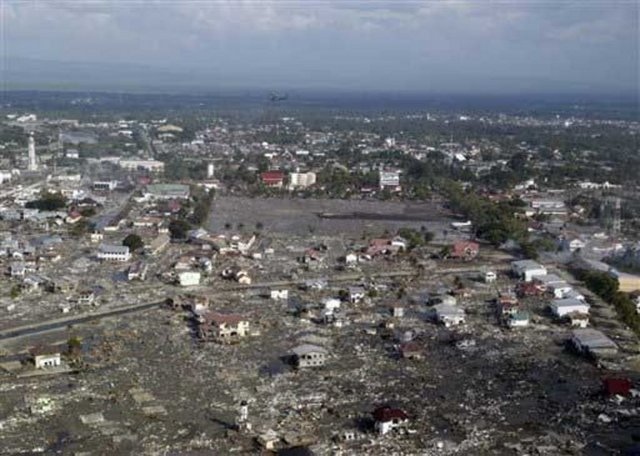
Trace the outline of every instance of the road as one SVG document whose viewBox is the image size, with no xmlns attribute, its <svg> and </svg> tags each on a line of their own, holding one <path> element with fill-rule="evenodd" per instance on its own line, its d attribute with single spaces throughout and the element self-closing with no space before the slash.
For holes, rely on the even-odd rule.
<svg viewBox="0 0 640 456">
<path fill-rule="evenodd" d="M 245 285 L 237 285 L 229 288 L 233 290 L 243 290 L 301 285 L 316 280 L 323 279 L 330 283 L 333 282 L 351 282 L 363 279 L 389 278 L 402 277 L 414 277 L 420 275 L 421 271 L 417 270 L 405 270 L 371 273 L 355 272 L 336 275 L 285 281 L 262 282 Z M 483 271 L 481 267 L 475 265 L 473 266 L 451 268 L 432 270 L 428 272 L 432 275 L 438 275 L 456 273 L 474 273 L 479 274 Z"/>
<path fill-rule="evenodd" d="M 12 328 L 5 329 L 0 331 L 0 340 L 5 340 L 19 337 L 27 335 L 32 335 L 56 329 L 100 319 L 110 317 L 141 311 L 160 306 L 162 303 L 150 303 L 140 304 L 101 311 L 86 314 L 64 317 Z"/>
<path fill-rule="evenodd" d="M 58 318 L 16 327 L 0 330 L 0 341 L 16 338 L 28 335 L 33 335 L 73 325 L 145 310 L 161 306 L 163 302 L 155 302 L 108 309 L 91 313 Z M 360 272 L 348 273 L 323 278 L 330 282 L 355 281 L 364 278 L 414 277 L 421 273 L 416 270 L 394 271 L 366 274 Z M 266 282 L 262 282 L 249 285 L 239 285 L 229 288 L 233 290 L 243 290 L 300 285 L 312 279 Z M 430 272 L 434 274 L 478 272 L 478 266 L 468 267 L 449 268 Z"/>
<path fill-rule="evenodd" d="M 20 186 L 13 187 L 13 188 L 4 192 L 0 192 L 0 200 L 3 200 L 7 198 L 15 196 L 17 193 L 26 191 L 30 190 L 34 190 L 44 185 L 45 181 L 43 180 L 27 186 L 26 187 Z"/>
</svg>

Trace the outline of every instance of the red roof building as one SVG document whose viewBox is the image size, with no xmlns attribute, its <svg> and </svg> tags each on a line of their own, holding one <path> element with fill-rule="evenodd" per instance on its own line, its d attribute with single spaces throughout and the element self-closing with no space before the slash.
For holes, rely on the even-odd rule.
<svg viewBox="0 0 640 456">
<path fill-rule="evenodd" d="M 230 342 L 247 335 L 249 331 L 249 322 L 247 318 L 241 315 L 233 314 L 223 314 L 211 311 L 199 316 L 198 321 L 199 325 L 198 332 L 199 337 L 203 339 L 211 339 L 223 342 Z"/>
<path fill-rule="evenodd" d="M 546 290 L 546 286 L 538 282 L 532 282 L 522 282 L 518 284 L 516 288 L 516 292 L 519 297 L 536 296 L 542 295 Z"/>
<path fill-rule="evenodd" d="M 450 257 L 453 258 L 468 260 L 474 259 L 478 255 L 479 251 L 479 244 L 475 242 L 471 241 L 460 241 L 453 244 L 451 251 Z"/>
<path fill-rule="evenodd" d="M 167 202 L 167 206 L 169 210 L 173 213 L 179 212 L 181 210 L 182 206 L 181 202 L 175 199 L 172 199 Z"/>
<path fill-rule="evenodd" d="M 631 381 L 626 378 L 607 378 L 603 380 L 603 388 L 604 392 L 608 395 L 612 395 L 629 396 L 632 385 Z"/>
<path fill-rule="evenodd" d="M 143 175 L 141 175 L 136 178 L 138 185 L 144 186 L 148 185 L 152 183 L 152 178 L 149 176 Z"/>
<path fill-rule="evenodd" d="M 402 357 L 406 359 L 417 359 L 421 358 L 422 354 L 422 349 L 417 343 L 413 342 L 408 342 L 400 345 L 400 352 Z"/>
<path fill-rule="evenodd" d="M 408 415 L 402 410 L 397 408 L 393 408 L 388 406 L 384 406 L 376 409 L 373 413 L 373 417 L 376 422 L 389 422 L 395 420 L 408 420 Z"/>
<path fill-rule="evenodd" d="M 261 177 L 262 183 L 267 186 L 281 188 L 284 182 L 284 173 L 281 171 L 269 171 L 261 173 Z"/>
<path fill-rule="evenodd" d="M 376 408 L 373 413 L 373 417 L 375 422 L 374 426 L 376 430 L 380 435 L 384 435 L 393 430 L 403 427 L 408 423 L 409 419 L 408 415 L 402 410 L 387 406 Z"/>
</svg>

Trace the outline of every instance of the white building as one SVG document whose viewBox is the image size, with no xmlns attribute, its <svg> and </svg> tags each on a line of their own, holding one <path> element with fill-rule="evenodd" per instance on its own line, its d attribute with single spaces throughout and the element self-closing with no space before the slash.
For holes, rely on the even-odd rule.
<svg viewBox="0 0 640 456">
<path fill-rule="evenodd" d="M 13 174 L 11 171 L 6 171 L 0 170 L 0 184 L 11 181 Z"/>
<path fill-rule="evenodd" d="M 566 299 L 559 299 L 555 300 L 550 304 L 550 308 L 553 314 L 558 318 L 562 318 L 572 313 L 589 314 L 590 305 L 582 301 L 572 298 Z"/>
<path fill-rule="evenodd" d="M 38 167 L 36 154 L 35 141 L 32 133 L 28 140 L 28 171 L 37 171 Z"/>
<path fill-rule="evenodd" d="M 21 123 L 32 122 L 36 122 L 37 120 L 37 115 L 35 114 L 26 114 L 19 117 L 17 117 L 16 121 Z"/>
<path fill-rule="evenodd" d="M 525 211 L 525 214 L 529 216 L 538 213 L 552 215 L 564 215 L 568 212 L 564 201 L 558 200 L 547 200 L 538 199 L 529 201 L 530 209 Z"/>
<path fill-rule="evenodd" d="M 345 260 L 345 264 L 354 264 L 358 262 L 358 256 L 354 253 L 348 253 L 345 257 L 344 262 Z"/>
<path fill-rule="evenodd" d="M 178 282 L 180 286 L 192 286 L 199 285 L 201 277 L 200 272 L 196 271 L 185 271 L 178 274 Z"/>
<path fill-rule="evenodd" d="M 566 281 L 555 274 L 546 274 L 548 275 L 536 276 L 535 281 L 540 283 L 545 286 L 547 291 L 553 293 L 555 298 L 560 299 L 567 297 L 568 295 L 573 289 Z"/>
<path fill-rule="evenodd" d="M 201 338 L 208 339 L 213 339 L 219 342 L 233 342 L 239 338 L 243 338 L 249 335 L 250 323 L 246 317 L 236 314 L 223 314 L 215 312 L 208 312 L 200 317 L 199 322 L 200 326 L 198 331 Z"/>
<path fill-rule="evenodd" d="M 536 262 L 532 260 L 521 260 L 512 262 L 512 272 L 519 278 L 527 282 L 533 281 L 533 278 L 543 276 L 547 274 L 547 269 L 543 266 Z"/>
<path fill-rule="evenodd" d="M 270 298 L 274 300 L 287 300 L 288 298 L 288 290 L 286 289 L 272 289 L 270 292 Z"/>
<path fill-rule="evenodd" d="M 569 239 L 564 239 L 561 243 L 561 247 L 565 250 L 572 252 L 583 249 L 586 247 L 586 242 L 578 238 L 573 238 L 575 239 L 567 240 Z"/>
<path fill-rule="evenodd" d="M 401 189 L 400 182 L 400 171 L 379 171 L 379 186 L 382 191 L 387 188 L 393 191 L 398 191 Z"/>
<path fill-rule="evenodd" d="M 323 306 L 325 310 L 332 312 L 339 310 L 341 305 L 341 301 L 339 299 L 333 298 L 327 298 L 323 300 Z"/>
<path fill-rule="evenodd" d="M 97 257 L 101 260 L 112 261 L 125 262 L 130 260 L 131 256 L 130 251 L 128 246 L 111 245 L 107 244 L 101 244 L 98 251 Z"/>
<path fill-rule="evenodd" d="M 362 301 L 365 297 L 366 293 L 366 290 L 362 287 L 349 287 L 348 291 L 349 295 L 349 298 L 350 302 L 355 303 Z"/>
<path fill-rule="evenodd" d="M 382 436 L 393 430 L 398 429 L 408 424 L 409 419 L 406 413 L 399 409 L 388 407 L 380 407 L 373 412 L 374 423 L 374 427 L 378 434 Z"/>
<path fill-rule="evenodd" d="M 589 328 L 583 329 L 576 329 L 572 331 L 571 343 L 577 351 L 583 354 L 597 357 L 597 356 L 613 354 L 618 351 L 617 345 L 610 339 L 600 331 Z"/>
<path fill-rule="evenodd" d="M 299 188 L 306 188 L 311 186 L 316 183 L 316 173 L 312 172 L 301 173 L 299 172 L 294 172 L 289 174 L 289 189 L 292 190 Z"/>
<path fill-rule="evenodd" d="M 496 282 L 497 278 L 497 276 L 495 272 L 491 271 L 487 271 L 484 275 L 484 282 L 487 283 L 492 283 Z"/>
<path fill-rule="evenodd" d="M 122 158 L 119 162 L 119 166 L 127 170 L 143 170 L 156 173 L 160 173 L 164 172 L 165 165 L 164 162 L 156 160 L 142 160 L 136 159 L 122 160 Z"/>
<path fill-rule="evenodd" d="M 402 318 L 404 315 L 405 306 L 399 303 L 395 303 L 390 306 L 391 313 L 393 317 L 398 318 Z"/>
<path fill-rule="evenodd" d="M 33 360 L 36 368 L 40 369 L 59 366 L 61 365 L 61 356 L 59 351 L 53 348 L 37 348 L 32 351 Z"/>
<path fill-rule="evenodd" d="M 111 181 L 94 181 L 92 184 L 93 189 L 96 190 L 100 190 L 111 191 L 115 190 L 118 184 L 118 181 L 114 180 L 109 180 Z"/>
<path fill-rule="evenodd" d="M 463 324 L 465 321 L 465 313 L 463 309 L 453 305 L 447 304 L 439 304 L 433 306 L 432 310 L 433 318 L 438 322 L 442 324 L 447 327 Z"/>
<path fill-rule="evenodd" d="M 529 313 L 525 311 L 518 311 L 509 315 L 506 320 L 506 325 L 511 328 L 521 327 L 525 327 L 529 325 L 530 319 Z"/>
</svg>

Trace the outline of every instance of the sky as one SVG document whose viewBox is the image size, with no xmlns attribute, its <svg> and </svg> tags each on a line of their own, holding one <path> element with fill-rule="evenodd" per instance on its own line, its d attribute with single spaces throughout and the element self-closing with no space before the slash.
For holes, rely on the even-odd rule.
<svg viewBox="0 0 640 456">
<path fill-rule="evenodd" d="M 113 83 L 162 84 L 216 89 L 250 87 L 333 89 L 438 93 L 513 93 L 560 92 L 637 93 L 639 76 L 639 2 L 619 0 L 543 0 L 477 1 L 447 0 L 414 1 L 284 0 L 276 1 L 222 0 L 200 1 L 139 0 L 39 1 L 0 0 L 0 55 L 4 82 L 26 82 Z"/>
</svg>

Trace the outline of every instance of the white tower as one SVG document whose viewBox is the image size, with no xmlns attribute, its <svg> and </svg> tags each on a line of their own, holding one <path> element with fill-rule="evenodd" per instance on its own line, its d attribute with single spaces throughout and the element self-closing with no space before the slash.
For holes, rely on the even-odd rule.
<svg viewBox="0 0 640 456">
<path fill-rule="evenodd" d="M 212 163 L 208 163 L 207 168 L 207 178 L 210 179 L 214 177 L 214 164 Z"/>
<path fill-rule="evenodd" d="M 28 140 L 28 171 L 37 171 L 38 168 L 37 161 L 35 145 L 35 141 L 32 133 Z"/>
<path fill-rule="evenodd" d="M 251 431 L 251 424 L 248 420 L 248 402 L 244 400 L 240 402 L 239 414 L 238 418 L 237 423 L 238 430 L 243 431 Z"/>
</svg>

